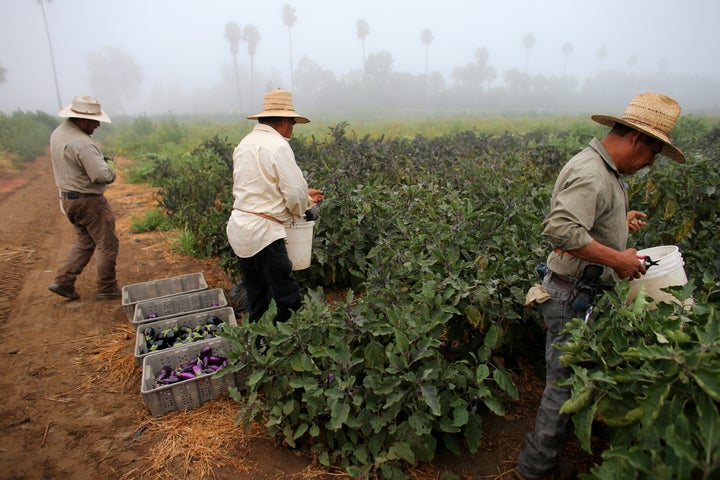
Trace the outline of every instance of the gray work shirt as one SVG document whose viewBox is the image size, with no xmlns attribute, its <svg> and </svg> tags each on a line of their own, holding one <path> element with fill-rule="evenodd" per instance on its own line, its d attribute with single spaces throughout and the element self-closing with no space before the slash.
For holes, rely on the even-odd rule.
<svg viewBox="0 0 720 480">
<path fill-rule="evenodd" d="M 54 130 L 50 138 L 50 147 L 52 163 L 56 184 L 60 190 L 64 192 L 73 191 L 91 194 L 102 194 L 107 189 L 107 185 L 115 180 L 115 172 L 107 163 L 91 136 L 84 132 L 68 119 Z"/>
<path fill-rule="evenodd" d="M 555 249 L 562 251 L 574 250 L 587 246 L 594 240 L 608 247 L 621 251 L 627 248 L 628 231 L 627 224 L 628 200 L 625 184 L 610 155 L 599 140 L 593 139 L 587 147 L 569 160 L 558 175 L 552 196 L 550 212 L 543 223 L 543 235 Z M 576 277 L 580 277 L 588 262 L 567 254 L 551 252 L 547 260 L 548 268 L 558 274 Z M 617 281 L 618 277 L 611 268 L 607 267 L 601 278 L 605 281 Z"/>
</svg>

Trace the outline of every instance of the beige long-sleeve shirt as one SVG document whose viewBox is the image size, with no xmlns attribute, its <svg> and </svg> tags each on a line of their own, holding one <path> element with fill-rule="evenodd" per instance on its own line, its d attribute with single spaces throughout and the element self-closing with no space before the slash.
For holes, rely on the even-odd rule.
<svg viewBox="0 0 720 480">
<path fill-rule="evenodd" d="M 233 154 L 233 210 L 226 227 L 228 240 L 236 255 L 242 258 L 250 258 L 274 241 L 286 237 L 284 224 L 301 219 L 305 211 L 314 204 L 308 193 L 308 186 L 300 169 L 296 163 L 294 154 L 287 140 L 271 127 L 263 124 L 257 124 L 251 132 L 238 144 Z M 255 214 L 267 215 L 282 222 L 279 223 Z"/>
<path fill-rule="evenodd" d="M 116 176 L 115 172 L 107 163 L 91 136 L 84 132 L 68 119 L 55 129 L 50 137 L 50 147 L 52 164 L 56 183 L 60 190 L 65 192 L 72 191 L 93 194 L 101 194 L 107 189 L 107 185 L 113 182 Z"/>
<path fill-rule="evenodd" d="M 627 226 L 628 199 L 624 179 L 617 169 L 610 155 L 599 140 L 593 139 L 589 146 L 569 160 L 558 175 L 553 191 L 550 210 L 543 223 L 543 235 L 555 249 L 562 251 L 575 250 L 586 246 L 594 240 L 608 247 L 621 251 L 627 248 L 628 231 Z M 581 276 L 587 262 L 573 256 L 555 252 L 551 252 L 546 262 L 550 269 L 558 274 L 576 277 Z M 614 282 L 618 278 L 611 268 L 606 267 L 601 279 Z"/>
</svg>

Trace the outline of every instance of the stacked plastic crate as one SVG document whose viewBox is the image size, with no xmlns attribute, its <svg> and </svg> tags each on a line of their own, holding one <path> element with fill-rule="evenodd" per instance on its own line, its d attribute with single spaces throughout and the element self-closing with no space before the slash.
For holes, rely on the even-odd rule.
<svg viewBox="0 0 720 480">
<path fill-rule="evenodd" d="M 123 286 L 122 306 L 128 318 L 136 329 L 135 358 L 142 368 L 141 394 L 153 415 L 161 415 L 171 411 L 191 409 L 209 400 L 213 400 L 239 382 L 238 374 L 204 373 L 199 367 L 193 377 L 167 383 L 157 380 L 167 372 L 200 360 L 208 358 L 207 351 L 216 359 L 229 349 L 229 342 L 214 335 L 186 343 L 177 341 L 158 350 L 148 345 L 149 337 L 146 333 L 151 331 L 176 332 L 182 327 L 183 331 L 194 330 L 200 326 L 219 322 L 225 325 L 237 326 L 234 310 L 228 305 L 223 289 L 208 289 L 203 273 L 190 274 Z"/>
</svg>

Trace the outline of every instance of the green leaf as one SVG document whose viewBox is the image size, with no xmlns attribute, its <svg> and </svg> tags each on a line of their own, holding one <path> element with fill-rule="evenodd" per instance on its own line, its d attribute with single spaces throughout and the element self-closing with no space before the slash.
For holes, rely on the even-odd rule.
<svg viewBox="0 0 720 480">
<path fill-rule="evenodd" d="M 572 397 L 563 404 L 560 409 L 560 413 L 575 413 L 580 411 L 584 407 L 589 404 L 592 398 L 594 389 L 591 387 L 584 387 L 579 391 L 573 390 Z"/>
<path fill-rule="evenodd" d="M 469 413 L 467 409 L 467 405 L 457 406 L 459 407 L 454 408 L 453 413 L 453 425 L 460 427 L 464 426 L 468 421 L 469 417 Z"/>
<path fill-rule="evenodd" d="M 503 416 L 505 413 L 504 407 L 501 401 L 497 398 L 493 396 L 489 396 L 482 399 L 487 407 L 488 407 L 490 411 L 499 416 Z"/>
<path fill-rule="evenodd" d="M 513 400 L 518 400 L 519 396 L 519 393 L 510 376 L 506 370 L 500 368 L 496 368 L 493 372 L 493 378 L 503 391 L 509 395 Z"/>
<path fill-rule="evenodd" d="M 475 376 L 476 381 L 478 384 L 482 384 L 485 379 L 490 375 L 490 371 L 488 365 L 483 363 L 483 364 L 478 365 L 476 369 Z"/>
<path fill-rule="evenodd" d="M 696 382 L 706 394 L 710 396 L 715 402 L 720 402 L 720 376 L 717 371 L 711 371 L 704 369 L 698 369 L 691 373 Z"/>
<path fill-rule="evenodd" d="M 433 418 L 425 412 L 420 410 L 415 410 L 408 419 L 408 423 L 412 428 L 416 434 L 421 437 L 427 435 L 428 435 L 432 432 Z"/>
<path fill-rule="evenodd" d="M 482 418 L 476 414 L 471 414 L 463 431 L 463 432 L 469 451 L 472 453 L 476 452 L 479 448 L 482 442 L 482 436 L 483 432 L 482 423 Z"/>
<path fill-rule="evenodd" d="M 440 416 L 441 414 L 441 409 L 438 397 L 437 387 L 433 385 L 425 383 L 421 385 L 421 389 L 423 401 L 427 404 L 433 414 L 433 415 Z"/>
<path fill-rule="evenodd" d="M 331 411 L 331 416 L 330 420 L 327 425 L 329 430 L 339 430 L 347 419 L 349 415 L 350 409 L 350 405 L 343 403 L 337 402 L 333 407 Z"/>
<path fill-rule="evenodd" d="M 258 383 L 264 376 L 264 370 L 257 370 L 247 377 L 247 386 L 251 387 Z"/>
<path fill-rule="evenodd" d="M 307 423 L 304 422 L 300 424 L 300 425 L 295 431 L 293 435 L 293 439 L 296 440 L 306 433 L 308 431 L 309 427 Z"/>
<path fill-rule="evenodd" d="M 413 451 L 409 444 L 405 442 L 395 442 L 390 448 L 388 452 L 387 458 L 390 460 L 400 459 L 405 461 L 411 464 L 415 464 L 415 456 Z"/>
<path fill-rule="evenodd" d="M 575 428 L 576 435 L 580 441 L 581 446 L 587 453 L 592 453 L 591 446 L 592 425 L 595 418 L 597 404 L 593 404 L 588 408 L 586 408 L 574 414 L 572 418 Z"/>
</svg>

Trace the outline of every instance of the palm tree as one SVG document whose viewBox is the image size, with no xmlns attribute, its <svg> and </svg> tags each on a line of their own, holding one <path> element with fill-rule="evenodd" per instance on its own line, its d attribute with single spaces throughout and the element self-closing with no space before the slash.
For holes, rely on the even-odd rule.
<svg viewBox="0 0 720 480">
<path fill-rule="evenodd" d="M 574 50 L 574 48 L 571 42 L 567 42 L 563 44 L 562 48 L 562 52 L 564 56 L 564 76 L 567 76 L 567 63 L 568 57 Z"/>
<path fill-rule="evenodd" d="M 242 98 L 237 63 L 237 54 L 239 50 L 239 44 L 242 39 L 242 34 L 239 26 L 234 22 L 228 22 L 225 27 L 225 39 L 230 43 L 230 49 L 233 59 L 233 63 L 237 93 L 241 114 L 242 112 Z"/>
<path fill-rule="evenodd" d="M 253 94 L 254 72 L 254 57 L 260 38 L 259 32 L 255 26 L 251 25 L 247 25 L 243 31 L 243 37 L 248 45 L 248 53 L 250 57 L 250 95 L 251 99 L 250 108 L 253 109 Z"/>
<path fill-rule="evenodd" d="M 428 64 L 429 46 L 432 42 L 434 38 L 432 33 L 430 29 L 426 28 L 421 32 L 421 41 L 425 46 L 425 75 L 428 76 Z"/>
<path fill-rule="evenodd" d="M 296 24 L 297 18 L 294 7 L 288 4 L 285 4 L 282 11 L 283 22 L 287 26 L 288 30 L 289 50 L 290 65 L 290 69 L 291 91 L 294 89 L 293 74 L 292 45 L 291 30 L 294 25 Z"/>
<path fill-rule="evenodd" d="M 536 43 L 536 39 L 533 33 L 527 33 L 523 40 L 523 44 L 526 49 L 526 75 L 529 71 L 529 53 L 530 49 L 534 47 Z"/>
<path fill-rule="evenodd" d="M 368 23 L 364 19 L 360 19 L 356 21 L 356 31 L 357 35 L 360 39 L 362 44 L 363 68 L 363 76 L 365 73 L 365 66 L 366 62 L 365 49 L 365 39 L 370 31 Z"/>
<path fill-rule="evenodd" d="M 58 104 L 59 109 L 62 109 L 62 103 L 59 86 L 55 64 L 53 49 L 45 11 L 42 0 L 37 0 L 42 12 L 46 34 L 47 36 L 49 47 L 51 61 L 54 79 L 55 85 Z M 46 0 L 49 2 L 52 0 Z"/>
</svg>

